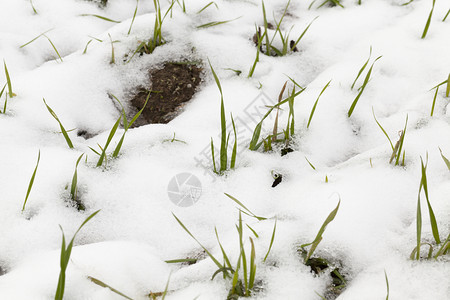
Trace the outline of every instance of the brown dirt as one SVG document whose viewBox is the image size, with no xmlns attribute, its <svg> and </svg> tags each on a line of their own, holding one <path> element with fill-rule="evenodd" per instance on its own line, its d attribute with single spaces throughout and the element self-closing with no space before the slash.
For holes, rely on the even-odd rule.
<svg viewBox="0 0 450 300">
<path fill-rule="evenodd" d="M 137 94 L 131 99 L 130 103 L 136 111 L 141 110 L 144 104 L 150 90 L 150 96 L 146 106 L 138 120 L 134 124 L 136 127 L 152 123 L 167 123 L 176 117 L 183 105 L 193 97 L 197 87 L 201 82 L 201 76 L 202 68 L 194 64 L 182 63 L 178 63 L 166 62 L 161 69 L 153 69 L 149 71 L 151 86 L 150 88 L 141 88 Z"/>
</svg>

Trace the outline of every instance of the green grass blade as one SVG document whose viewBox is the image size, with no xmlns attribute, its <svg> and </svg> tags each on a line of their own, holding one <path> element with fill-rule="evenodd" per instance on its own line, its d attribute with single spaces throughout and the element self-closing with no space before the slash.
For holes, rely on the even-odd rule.
<svg viewBox="0 0 450 300">
<path fill-rule="evenodd" d="M 214 5 L 215 5 L 218 10 L 218 6 L 215 2 L 211 1 L 213 2 L 210 2 L 197 12 L 197 14 L 199 14 L 209 7 L 209 6 Z"/>
<path fill-rule="evenodd" d="M 122 297 L 130 300 L 134 300 L 133 299 L 127 296 L 116 289 L 105 283 L 100 280 L 90 276 L 88 276 L 88 279 L 95 284 L 103 288 L 107 288 L 110 290 L 114 293 Z"/>
<path fill-rule="evenodd" d="M 221 86 L 219 79 L 214 70 L 211 64 L 208 59 L 210 67 L 214 77 L 216 83 L 219 89 L 221 97 L 221 138 L 220 159 L 220 172 L 226 171 L 227 167 L 227 141 L 226 126 L 225 111 L 223 98 L 223 94 Z"/>
<path fill-rule="evenodd" d="M 257 238 L 259 238 L 259 236 L 255 230 L 247 224 L 246 225 L 251 231 L 255 236 Z"/>
<path fill-rule="evenodd" d="M 443 154 L 442 150 L 439 148 L 441 156 L 445 163 L 449 171 L 450 171 L 450 160 L 447 159 Z"/>
<path fill-rule="evenodd" d="M 45 39 L 46 37 L 47 39 L 51 45 L 55 52 L 59 58 L 62 63 L 63 61 L 63 60 L 56 47 L 53 42 L 52 42 L 48 36 L 44 35 Z"/>
<path fill-rule="evenodd" d="M 55 295 L 55 300 L 63 300 L 65 285 L 65 281 L 66 277 L 65 275 L 66 271 L 70 258 L 71 253 L 73 246 L 74 241 L 77 234 L 85 224 L 97 214 L 101 210 L 98 210 L 92 214 L 85 220 L 74 234 L 72 239 L 66 249 L 65 237 L 63 230 L 61 226 L 60 227 L 62 234 L 62 245 L 61 249 L 60 270 L 59 278 L 57 288 Z"/>
<path fill-rule="evenodd" d="M 234 120 L 232 115 L 231 113 L 232 127 L 233 125 L 234 139 L 234 144 L 233 146 L 231 159 L 230 164 L 230 169 L 234 169 L 235 167 L 236 158 L 237 152 L 237 134 Z"/>
<path fill-rule="evenodd" d="M 422 218 L 420 200 L 420 194 L 422 187 L 422 179 L 421 181 L 419 191 L 418 199 L 417 203 L 416 222 L 416 237 L 417 241 L 416 252 L 416 260 L 419 260 L 420 258 L 421 235 L 422 231 Z"/>
<path fill-rule="evenodd" d="M 394 146 L 390 138 L 389 139 L 389 135 L 386 132 L 382 126 L 378 121 L 375 116 L 373 106 L 372 109 L 373 116 L 377 124 L 387 138 L 389 142 L 393 152 L 394 150 Z"/>
<path fill-rule="evenodd" d="M 38 157 L 35 169 L 34 170 L 28 186 L 28 187 L 25 199 L 23 204 L 22 211 L 22 213 L 25 209 L 26 204 L 32 188 L 35 178 L 38 167 L 40 160 L 40 151 L 39 149 L 38 156 Z"/>
<path fill-rule="evenodd" d="M 423 33 L 421 38 L 424 39 L 426 36 L 430 26 L 433 12 L 434 11 L 435 3 L 437 1 L 433 0 L 432 4 L 432 8 L 431 10 L 425 26 Z"/>
<path fill-rule="evenodd" d="M 263 260 L 263 262 L 266 262 L 267 258 L 268 257 L 274 242 L 276 230 L 277 220 L 276 218 L 275 221 L 274 226 L 271 239 L 268 250 Z"/>
<path fill-rule="evenodd" d="M 313 170 L 316 170 L 315 166 L 310 162 L 306 156 L 305 157 L 306 160 Z"/>
<path fill-rule="evenodd" d="M 109 40 L 110 38 L 111 48 L 111 59 L 110 64 L 115 64 L 115 57 L 114 48 L 113 41 L 110 34 L 108 32 Z"/>
<path fill-rule="evenodd" d="M 243 208 L 248 214 L 249 215 L 259 220 L 260 221 L 265 220 L 268 218 L 260 217 L 257 216 L 249 210 L 244 204 L 234 197 L 226 193 L 223 193 L 232 200 Z"/>
<path fill-rule="evenodd" d="M 215 228 L 215 232 L 217 240 L 221 250 L 226 266 L 232 270 L 233 270 L 229 259 L 221 243 L 218 235 L 217 228 Z M 224 272 L 224 277 L 228 277 L 228 273 L 226 272 Z"/>
<path fill-rule="evenodd" d="M 442 21 L 443 22 L 445 22 L 450 13 L 450 9 L 449 9 Z"/>
<path fill-rule="evenodd" d="M 352 90 L 358 79 L 368 64 L 370 60 L 372 53 L 372 46 L 370 46 L 370 51 L 369 56 L 367 60 L 363 65 L 359 71 L 351 87 Z"/>
<path fill-rule="evenodd" d="M 247 296 L 249 296 L 248 280 L 248 276 L 247 261 L 244 247 L 243 238 L 243 230 L 242 219 L 241 210 L 239 213 L 239 220 L 237 228 L 239 235 L 240 252 L 241 254 L 243 273 L 244 280 L 245 294 Z"/>
<path fill-rule="evenodd" d="M 315 18 L 310 22 L 302 33 L 292 46 L 290 47 L 292 52 L 294 48 L 295 48 L 306 33 L 310 27 L 313 23 L 318 17 Z"/>
<path fill-rule="evenodd" d="M 438 93 L 439 87 L 437 87 L 435 93 L 433 100 L 432 105 L 430 116 L 432 117 L 434 112 L 435 105 Z"/>
<path fill-rule="evenodd" d="M 446 97 L 449 97 L 450 95 L 450 72 L 447 80 L 446 95 Z"/>
<path fill-rule="evenodd" d="M 173 212 L 172 214 L 177 221 L 184 230 L 192 237 L 207 254 L 213 261 L 219 269 L 220 268 L 224 268 L 224 266 L 208 251 L 193 235 L 186 227 L 178 218 Z"/>
<path fill-rule="evenodd" d="M 350 117 L 351 116 L 358 101 L 362 94 L 370 79 L 370 76 L 372 72 L 375 62 L 383 56 L 379 56 L 379 57 L 375 59 L 375 60 L 372 64 L 366 76 L 363 84 L 360 91 L 357 96 L 354 100 L 348 112 L 348 117 Z"/>
<path fill-rule="evenodd" d="M 166 260 L 165 262 L 170 264 L 173 263 L 195 263 L 199 260 L 197 259 L 177 259 L 173 260 Z"/>
<path fill-rule="evenodd" d="M 430 89 L 430 91 L 442 85 L 450 83 L 449 82 L 449 80 L 446 80 L 442 82 Z"/>
<path fill-rule="evenodd" d="M 34 14 L 37 15 L 38 13 L 36 9 L 33 4 L 32 0 L 30 0 L 30 4 L 32 8 Z"/>
<path fill-rule="evenodd" d="M 314 240 L 314 241 L 308 244 L 301 245 L 301 249 L 309 245 L 312 245 L 305 259 L 305 262 L 307 262 L 314 252 L 315 249 L 318 245 L 322 239 L 322 236 L 328 224 L 332 221 L 333 221 L 338 211 L 340 204 L 340 199 L 338 203 L 338 204 L 334 210 L 330 213 L 324 222 L 319 230 L 319 231 Z"/>
<path fill-rule="evenodd" d="M 87 16 L 95 17 L 105 21 L 116 23 L 122 23 L 119 21 L 113 20 L 109 18 L 95 14 L 81 14 L 80 16 L 86 17 Z"/>
<path fill-rule="evenodd" d="M 87 51 L 89 44 L 94 40 L 92 39 L 88 41 L 85 47 L 83 52 L 82 53 L 82 54 L 86 54 L 87 52 Z"/>
<path fill-rule="evenodd" d="M 254 243 L 252 238 L 250 237 L 251 248 L 250 261 L 250 269 L 249 280 L 248 289 L 250 290 L 253 288 L 255 280 L 256 274 L 256 253 Z"/>
<path fill-rule="evenodd" d="M 12 98 L 17 95 L 13 93 L 11 79 L 8 70 L 5 60 L 4 61 L 4 67 L 5 73 L 8 89 L 8 93 L 10 98 Z"/>
<path fill-rule="evenodd" d="M 450 234 L 449 234 L 446 239 L 442 244 L 438 251 L 436 253 L 434 257 L 435 259 L 440 256 L 446 254 L 449 250 L 450 252 Z"/>
<path fill-rule="evenodd" d="M 136 1 L 136 6 L 132 19 L 127 35 L 129 35 L 131 32 L 132 27 L 135 20 L 136 15 L 138 10 L 139 0 Z"/>
<path fill-rule="evenodd" d="M 435 215 L 430 202 L 429 197 L 427 180 L 426 173 L 426 167 L 423 162 L 422 157 L 421 159 L 422 179 L 422 183 L 426 198 L 429 212 L 430 220 L 433 236 L 437 244 L 441 243 L 439 235 L 438 227 Z"/>
<path fill-rule="evenodd" d="M 45 35 L 47 33 L 51 31 L 52 30 L 54 29 L 50 29 L 40 34 L 28 42 L 20 46 L 19 48 L 23 48 L 36 40 L 40 37 Z"/>
<path fill-rule="evenodd" d="M 268 24 L 267 20 L 265 7 L 264 2 L 263 0 L 262 1 L 262 5 L 264 24 L 264 34 L 266 42 L 266 55 L 270 56 L 271 50 L 271 45 L 269 41 L 268 32 Z"/>
<path fill-rule="evenodd" d="M 408 114 L 406 118 L 404 130 L 402 132 L 399 145 L 398 151 L 396 156 L 396 158 L 397 156 L 395 165 L 399 165 L 399 161 L 401 156 L 403 144 L 404 144 L 404 140 L 406 133 L 407 126 L 408 120 Z"/>
<path fill-rule="evenodd" d="M 103 149 L 99 159 L 97 163 L 97 167 L 100 167 L 105 159 L 106 155 L 106 150 L 115 134 L 116 131 L 120 123 L 122 116 L 120 116 L 115 123 L 112 128 L 109 135 L 106 143 Z"/>
<path fill-rule="evenodd" d="M 68 144 L 69 148 L 73 149 L 74 147 L 72 142 L 68 135 L 67 131 L 66 130 L 60 121 L 56 114 L 47 104 L 44 98 L 43 97 L 43 101 L 47 108 L 47 109 L 60 126 L 61 131 L 65 139 L 67 144 Z"/>
<path fill-rule="evenodd" d="M 307 124 L 307 128 L 309 128 L 310 124 L 312 119 L 317 106 L 319 100 L 321 96 L 328 87 L 330 85 L 331 81 L 332 80 L 330 80 L 321 91 L 316 101 L 315 102 L 311 111 L 309 119 Z"/>
<path fill-rule="evenodd" d="M 164 300 L 167 294 L 170 281 L 171 275 L 171 274 L 170 272 L 168 279 L 163 293 L 162 296 L 161 300 Z"/>
<path fill-rule="evenodd" d="M 75 201 L 77 200 L 77 168 L 80 161 L 84 154 L 85 153 L 81 154 L 77 160 L 75 168 L 75 171 L 72 179 L 71 188 L 71 199 Z"/>
<path fill-rule="evenodd" d="M 214 173 L 218 174 L 216 173 L 218 173 L 217 170 L 215 160 L 215 151 L 212 136 L 211 138 L 211 151 L 212 155 L 213 169 Z"/>
<path fill-rule="evenodd" d="M 219 25 L 228 23 L 236 20 L 240 18 L 240 17 L 237 18 L 229 20 L 219 21 L 215 21 L 204 24 L 197 26 L 197 29 L 207 28 Z"/>
<path fill-rule="evenodd" d="M 386 300 L 389 300 L 389 283 L 387 274 L 385 270 L 384 271 L 385 275 L 386 285 L 387 291 Z"/>
</svg>

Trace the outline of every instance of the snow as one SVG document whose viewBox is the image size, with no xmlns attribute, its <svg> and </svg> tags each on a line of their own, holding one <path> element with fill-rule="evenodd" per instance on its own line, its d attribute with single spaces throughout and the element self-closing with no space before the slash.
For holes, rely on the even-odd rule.
<svg viewBox="0 0 450 300">
<path fill-rule="evenodd" d="M 391 299 L 450 299 L 450 267 L 448 255 L 435 260 L 412 261 L 408 257 L 416 245 L 416 211 L 421 172 L 420 158 L 428 159 L 427 174 L 430 199 L 443 241 L 450 232 L 450 174 L 439 152 L 450 155 L 450 122 L 444 85 L 439 89 L 434 116 L 430 117 L 435 85 L 447 79 L 450 71 L 450 20 L 441 22 L 450 7 L 449 1 L 436 1 L 431 26 L 425 39 L 420 38 L 433 1 L 417 0 L 406 6 L 399 0 L 347 0 L 340 1 L 345 7 L 308 8 L 310 1 L 292 1 L 282 27 L 295 40 L 312 20 L 317 17 L 298 46 L 299 51 L 283 57 L 269 57 L 261 53 L 253 78 L 246 78 L 257 54 L 252 39 L 256 25 L 264 25 L 260 0 L 219 0 L 198 14 L 208 1 L 186 0 L 186 14 L 177 3 L 162 25 L 167 42 L 149 55 L 137 56 L 125 63 L 142 40 L 151 37 L 155 14 L 152 0 L 141 0 L 131 34 L 127 34 L 137 2 L 130 0 L 110 1 L 104 9 L 95 2 L 79 0 L 32 0 L 38 14 L 34 14 L 29 1 L 3 0 L 0 4 L 0 57 L 7 65 L 16 97 L 8 99 L 6 114 L 0 114 L 0 268 L 7 273 L 0 276 L 0 299 L 53 299 L 57 287 L 62 225 L 67 241 L 92 212 L 101 210 L 77 235 L 67 274 L 65 299 L 124 299 L 116 294 L 89 281 L 88 276 L 99 279 L 133 299 L 146 299 L 149 292 L 163 292 L 170 275 L 168 299 L 226 299 L 232 282 L 219 275 L 210 280 L 217 267 L 173 217 L 172 212 L 220 262 L 223 257 L 214 232 L 215 227 L 234 268 L 240 252 L 236 227 L 240 207 L 223 193 L 233 195 L 255 214 L 269 219 L 261 221 L 243 214 L 243 222 L 258 232 L 258 238 L 244 225 L 245 250 L 250 254 L 250 236 L 255 243 L 257 268 L 256 278 L 261 290 L 252 294 L 252 299 L 320 299 L 331 283 L 327 271 L 316 277 L 297 252 L 300 245 L 313 241 L 321 225 L 340 200 L 338 215 L 328 226 L 314 254 L 339 264 L 349 283 L 337 299 L 385 299 L 387 271 Z M 119 107 L 107 94 L 114 94 L 130 109 L 128 101 L 134 89 L 147 83 L 149 69 L 182 59 L 203 62 L 204 81 L 180 115 L 167 124 L 151 124 L 128 130 L 119 158 L 109 158 L 106 167 L 95 167 L 98 157 L 89 149 L 104 145 L 112 127 L 120 115 Z M 248 142 L 267 105 L 274 105 L 288 75 L 307 89 L 295 99 L 294 152 L 282 157 L 279 152 L 248 151 Z M 220 144 L 220 94 L 209 67 L 208 58 L 220 79 L 228 123 L 231 127 L 230 111 L 237 123 L 239 147 L 235 169 L 220 177 L 211 173 L 210 138 L 218 148 Z M 171 178 L 184 171 L 196 175 L 202 183 L 202 194 L 196 205 L 179 208 L 169 200 L 167 189 Z M 391 147 L 372 116 L 372 109 L 394 144 L 408 117 L 404 148 L 406 152 L 405 167 L 390 165 Z M 79 211 L 66 201 L 71 197 L 65 187 L 71 183 L 76 161 L 85 152 L 78 169 L 78 188 L 87 211 Z M 346 114 L 373 60 L 379 56 L 369 81 L 350 119 Z M 268 20 L 280 19 L 287 1 L 274 0 L 265 2 Z M 422 191 L 423 242 L 433 242 L 427 206 Z M 69 149 L 54 118 L 46 110 L 43 97 L 67 129 L 75 148 Z M 40 150 L 41 158 L 25 211 L 21 212 L 29 182 Z M 310 112 L 321 90 L 331 79 L 331 84 L 319 100 L 311 125 L 306 128 Z M 63 57 L 61 63 L 47 39 L 43 36 L 24 47 L 19 47 L 49 29 L 47 35 Z M 164 261 L 198 256 L 201 260 L 191 265 L 169 264 Z M 349 88 L 373 47 L 371 60 L 353 90 Z M 275 117 L 271 114 L 264 123 L 262 137 L 270 135 Z M 277 222 L 276 236 L 267 261 L 263 262 L 271 240 L 275 218 Z M 273 189 L 271 171 L 283 174 L 283 182 Z M 111 153 L 125 130 L 120 127 L 106 153 Z M 229 23 L 202 29 L 196 27 L 212 21 L 234 20 Z M 279 114 L 280 128 L 285 128 L 288 111 L 287 104 Z M 116 63 L 112 65 L 109 35 L 113 38 Z M 121 22 L 114 23 L 81 14 L 101 15 Z M 86 139 L 76 134 L 83 129 L 94 136 Z M 0 86 L 6 83 L 4 68 L 0 68 Z M 170 1 L 161 0 L 162 12 L 167 10 Z M 240 77 L 226 68 L 243 71 Z M 305 157 L 316 167 L 313 171 Z M 4 93 L 0 105 L 3 111 Z"/>
</svg>

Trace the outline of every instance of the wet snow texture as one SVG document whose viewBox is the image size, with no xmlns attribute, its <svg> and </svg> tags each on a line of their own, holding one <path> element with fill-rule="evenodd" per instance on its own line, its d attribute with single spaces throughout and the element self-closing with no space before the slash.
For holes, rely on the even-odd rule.
<svg viewBox="0 0 450 300">
<path fill-rule="evenodd" d="M 416 207 L 420 178 L 420 157 L 428 156 L 428 189 L 443 240 L 450 232 L 450 174 L 439 154 L 438 146 L 450 157 L 450 120 L 444 88 L 439 89 L 433 118 L 430 114 L 434 92 L 429 89 L 447 79 L 450 69 L 450 20 L 442 21 L 450 5 L 447 1 L 437 1 L 427 38 L 420 39 L 433 1 L 417 0 L 406 6 L 401 6 L 406 0 L 363 0 L 360 6 L 353 0 L 341 0 L 344 7 L 308 8 L 310 1 L 292 1 L 281 28 L 295 40 L 315 17 L 319 16 L 297 47 L 299 51 L 280 58 L 262 55 L 252 78 L 246 78 L 257 52 L 252 40 L 256 25 L 264 25 L 260 0 L 219 0 L 197 15 L 209 1 L 186 0 L 186 15 L 177 3 L 164 21 L 163 32 L 168 44 L 157 48 L 151 55 L 135 56 L 128 64 L 124 63 L 141 42 L 151 37 L 155 14 L 152 1 L 141 0 L 131 35 L 127 35 L 136 0 L 110 0 L 104 9 L 94 2 L 75 0 L 32 0 L 38 14 L 34 14 L 29 0 L 1 0 L 0 5 L 0 59 L 5 59 L 17 97 L 9 99 L 6 114 L 0 115 L 0 299 L 53 299 L 58 279 L 61 238 L 60 223 L 69 238 L 89 214 L 101 208 L 101 212 L 80 231 L 67 272 L 66 299 L 123 299 L 118 295 L 87 280 L 87 275 L 97 278 L 136 300 L 152 292 L 162 292 L 171 272 L 169 299 L 225 299 L 231 284 L 220 276 L 210 280 L 217 267 L 207 258 L 189 266 L 165 264 L 165 260 L 201 255 L 203 249 L 175 222 L 172 211 L 215 256 L 222 258 L 214 232 L 214 226 L 234 266 L 239 256 L 236 204 L 224 195 L 225 191 L 241 201 L 256 214 L 270 218 L 262 222 L 244 215 L 244 221 L 260 235 L 255 241 L 257 264 L 256 280 L 262 283 L 262 290 L 252 296 L 256 299 L 319 299 L 330 283 L 328 275 L 315 276 L 297 254 L 298 246 L 313 240 L 326 216 L 342 200 L 337 216 L 328 227 L 315 253 L 341 265 L 349 284 L 338 299 L 382 299 L 386 297 L 385 269 L 389 277 L 391 299 L 450 299 L 450 260 L 410 262 L 409 255 L 416 244 Z M 119 105 L 107 95 L 114 94 L 126 107 L 135 89 L 149 83 L 149 70 L 171 61 L 202 61 L 206 79 L 180 115 L 167 124 L 152 124 L 128 130 L 119 158 L 108 161 L 107 167 L 96 168 L 97 155 L 89 149 L 105 144 L 110 130 L 120 114 Z M 273 105 L 288 75 L 307 89 L 295 99 L 295 151 L 285 155 L 246 151 L 253 129 L 269 105 Z M 239 146 L 236 169 L 225 176 L 211 176 L 210 137 L 220 146 L 220 94 L 207 64 L 208 58 L 221 79 L 227 119 L 232 112 L 238 128 Z M 167 184 L 175 174 L 190 171 L 202 181 L 203 193 L 198 203 L 188 208 L 177 207 L 168 200 Z M 409 116 L 405 142 L 406 158 L 404 168 L 388 164 L 392 148 L 372 117 L 372 109 L 394 143 Z M 373 46 L 372 60 L 382 54 L 351 118 L 346 114 L 368 69 L 364 72 L 353 91 L 349 88 Z M 66 201 L 77 158 L 84 152 L 88 157 L 78 165 L 78 183 L 86 211 L 78 211 Z M 286 1 L 275 0 L 265 3 L 269 21 L 280 20 Z M 56 122 L 45 108 L 44 97 L 68 131 L 76 149 L 69 149 Z M 20 213 L 28 185 L 40 149 L 41 159 L 25 212 Z M 310 126 L 306 129 L 310 111 L 319 93 L 329 80 L 333 82 L 320 99 Z M 432 241 L 427 208 L 423 205 L 423 241 Z M 43 36 L 23 48 L 19 47 L 51 28 L 47 34 L 63 58 L 60 63 L 49 41 Z M 275 242 L 266 263 L 261 262 L 269 246 L 275 217 L 278 221 Z M 237 20 L 209 28 L 197 29 L 200 24 L 233 19 Z M 283 181 L 273 189 L 271 171 L 283 174 Z M 124 131 L 120 128 L 107 151 L 111 153 Z M 117 24 L 81 14 L 96 14 L 122 22 Z M 280 128 L 285 128 L 288 107 L 280 111 Z M 264 124 L 263 135 L 271 134 L 272 116 Z M 116 64 L 111 64 L 111 46 L 108 34 L 113 38 Z M 245 228 L 246 251 L 252 231 Z M 0 86 L 7 82 L 1 67 Z M 161 0 L 164 13 L 168 6 L 167 1 Z M 242 70 L 241 76 L 227 69 Z M 313 171 L 305 157 L 316 167 Z"/>
</svg>

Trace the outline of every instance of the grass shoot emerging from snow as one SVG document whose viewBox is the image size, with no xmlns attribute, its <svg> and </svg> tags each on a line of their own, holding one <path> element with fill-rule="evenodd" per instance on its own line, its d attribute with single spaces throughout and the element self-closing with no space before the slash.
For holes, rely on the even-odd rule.
<svg viewBox="0 0 450 300">
<path fill-rule="evenodd" d="M 46 105 L 47 109 L 49 112 L 58 123 L 60 127 L 62 133 L 69 148 L 73 149 L 74 147 L 72 142 L 66 130 L 59 119 L 56 114 L 47 104 L 44 98 L 43 100 L 44 104 Z"/>
<path fill-rule="evenodd" d="M 325 220 L 315 238 L 311 243 L 307 243 L 300 246 L 303 249 L 308 246 L 311 246 L 305 257 L 304 261 L 305 265 L 311 257 L 315 251 L 317 247 L 323 238 L 322 236 L 328 224 L 332 221 L 333 221 L 338 211 L 340 204 L 340 199 L 335 209 L 331 212 Z"/>
<path fill-rule="evenodd" d="M 380 56 L 375 59 L 366 75 L 366 76 L 362 85 L 359 90 L 359 92 L 358 94 L 352 103 L 349 109 L 348 113 L 348 117 L 350 117 L 352 114 L 360 98 L 370 79 L 370 78 L 375 62 L 383 56 Z M 353 87 L 360 74 L 359 73 L 355 81 L 352 86 Z M 365 67 L 365 65 L 361 68 L 360 72 L 362 72 Z"/>
<path fill-rule="evenodd" d="M 40 159 L 40 151 L 39 149 L 37 161 L 35 168 L 33 172 L 30 180 L 29 183 L 27 191 L 23 205 L 22 209 L 22 213 L 24 211 L 30 194 L 31 190 L 33 186 L 37 170 L 39 165 Z"/>
<path fill-rule="evenodd" d="M 93 213 L 87 218 L 85 220 L 74 234 L 70 242 L 66 248 L 66 242 L 64 232 L 61 226 L 60 227 L 62 234 L 62 242 L 60 260 L 60 271 L 58 283 L 57 288 L 55 295 L 55 300 L 63 300 L 65 287 L 66 277 L 66 272 L 69 262 L 74 242 L 76 236 L 83 226 L 97 214 L 101 210 L 97 210 L 97 211 Z"/>
<path fill-rule="evenodd" d="M 13 92 L 11 80 L 7 66 L 5 60 L 4 61 L 4 67 L 5 75 L 7 83 L 9 97 L 12 98 L 16 96 L 15 92 L 14 94 Z"/>
<path fill-rule="evenodd" d="M 228 170 L 228 156 L 227 151 L 230 134 L 230 132 L 227 136 L 226 127 L 226 119 L 222 88 L 219 79 L 212 66 L 209 61 L 210 68 L 214 77 L 217 86 L 220 92 L 221 100 L 221 111 L 220 115 L 221 123 L 221 143 L 220 150 L 219 167 L 218 171 L 216 167 L 215 156 L 215 152 L 213 140 L 211 137 L 211 148 L 213 164 L 213 169 L 214 173 L 218 174 L 222 174 Z M 234 143 L 230 160 L 230 169 L 234 169 L 236 160 L 237 148 L 237 134 L 233 116 L 231 115 L 232 122 L 234 134 Z"/>
<path fill-rule="evenodd" d="M 311 122 L 315 111 L 319 100 L 321 96 L 329 86 L 331 82 L 331 79 L 324 87 L 321 91 L 319 95 L 312 108 L 309 119 L 307 124 L 307 128 L 309 128 Z"/>
<path fill-rule="evenodd" d="M 436 0 L 433 0 L 432 3 L 432 7 L 428 18 L 423 31 L 421 38 L 424 39 L 426 36 L 428 32 L 430 26 L 433 13 L 435 5 Z"/>
<path fill-rule="evenodd" d="M 447 254 L 450 250 L 450 233 L 446 240 L 442 244 L 440 239 L 437 221 L 433 210 L 430 202 L 429 195 L 427 178 L 426 171 L 428 161 L 425 165 L 421 157 L 421 177 L 419 189 L 417 205 L 416 222 L 416 231 L 417 244 L 410 255 L 410 259 L 415 260 L 421 259 L 421 247 L 424 245 L 428 245 L 429 249 L 426 259 L 436 258 L 442 255 Z M 432 233 L 435 242 L 435 246 L 440 246 L 437 251 L 433 256 L 433 245 L 430 243 L 422 242 L 422 222 L 421 197 L 421 193 L 422 189 L 423 189 L 427 203 Z"/>
</svg>

